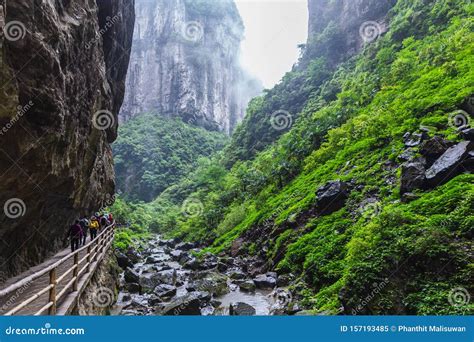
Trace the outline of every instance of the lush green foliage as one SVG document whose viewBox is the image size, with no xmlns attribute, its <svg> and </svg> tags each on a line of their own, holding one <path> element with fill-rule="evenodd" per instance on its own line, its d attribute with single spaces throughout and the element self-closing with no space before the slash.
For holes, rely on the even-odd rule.
<svg viewBox="0 0 474 342">
<path fill-rule="evenodd" d="M 207 156 L 221 148 L 226 140 L 225 135 L 215 132 L 210 132 L 200 128 L 188 125 L 176 118 L 166 118 L 152 114 L 142 114 L 125 123 L 120 126 L 118 138 L 113 147 L 116 175 L 118 190 L 129 200 L 140 200 L 149 201 L 153 199 L 162 191 L 175 183 L 184 175 L 190 172 L 195 166 L 199 157 Z"/>
<path fill-rule="evenodd" d="M 301 282 L 296 287 L 306 306 L 318 312 L 337 313 L 341 305 L 355 313 L 435 314 L 472 312 L 473 306 L 457 307 L 449 304 L 448 295 L 453 288 L 463 287 L 472 293 L 472 264 L 466 259 L 467 251 L 472 250 L 474 192 L 473 175 L 461 175 L 434 190 L 417 193 L 418 200 L 401 204 L 399 192 L 400 163 L 396 157 L 404 150 L 402 135 L 406 132 L 416 132 L 422 126 L 430 128 L 431 133 L 457 140 L 456 132 L 448 123 L 449 113 L 474 92 L 473 51 L 474 5 L 461 1 L 442 1 L 400 0 L 392 11 L 390 29 L 386 34 L 364 48 L 361 54 L 332 70 L 317 56 L 302 69 L 294 70 L 273 90 L 252 102 L 246 118 L 225 150 L 209 159 L 201 159 L 198 168 L 184 179 L 166 190 L 149 205 L 151 212 L 160 213 L 152 226 L 157 231 L 212 243 L 209 251 L 216 253 L 227 250 L 237 237 L 244 237 L 247 242 L 246 250 L 266 258 L 282 272 L 293 272 Z M 328 181 L 337 179 L 351 181 L 355 186 L 344 208 L 330 215 L 320 217 L 313 215 L 316 189 Z M 293 114 L 293 126 L 286 133 L 272 129 L 270 115 L 274 109 L 284 109 Z M 187 215 L 185 205 L 190 198 L 202 206 L 196 215 Z"/>
</svg>

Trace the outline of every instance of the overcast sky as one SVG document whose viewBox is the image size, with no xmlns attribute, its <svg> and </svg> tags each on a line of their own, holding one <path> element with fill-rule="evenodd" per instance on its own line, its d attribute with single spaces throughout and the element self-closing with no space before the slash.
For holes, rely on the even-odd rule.
<svg viewBox="0 0 474 342">
<path fill-rule="evenodd" d="M 245 26 L 245 39 L 242 43 L 242 52 L 241 61 L 243 66 L 252 74 L 261 80 L 266 88 L 270 88 L 278 82 L 297 60 L 299 53 L 297 45 L 306 42 L 308 13 L 306 0 L 235 0 Z"/>
</svg>

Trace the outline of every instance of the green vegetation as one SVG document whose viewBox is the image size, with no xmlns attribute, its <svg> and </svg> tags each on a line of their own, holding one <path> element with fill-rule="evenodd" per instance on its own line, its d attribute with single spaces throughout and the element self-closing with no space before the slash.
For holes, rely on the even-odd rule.
<svg viewBox="0 0 474 342">
<path fill-rule="evenodd" d="M 134 201 L 138 200 L 149 201 L 153 199 L 165 189 L 175 183 L 194 168 L 199 157 L 207 156 L 222 148 L 227 138 L 224 134 L 209 131 L 189 125 L 176 118 L 166 118 L 153 114 L 142 114 L 121 125 L 119 131 L 118 139 L 113 146 L 116 176 L 118 189 L 126 199 Z"/>
<path fill-rule="evenodd" d="M 460 175 L 431 191 L 418 191 L 416 200 L 406 203 L 400 202 L 400 163 L 397 158 L 404 149 L 402 136 L 407 132 L 418 132 L 421 126 L 430 128 L 430 135 L 438 134 L 452 140 L 458 139 L 455 129 L 449 125 L 449 114 L 470 95 L 474 94 L 474 39 L 474 5 L 467 1 L 432 1 L 428 7 L 423 0 L 399 1 L 390 14 L 390 30 L 374 42 L 365 46 L 362 52 L 334 69 L 327 65 L 323 56 L 306 56 L 301 66 L 287 75 L 279 85 L 251 103 L 246 117 L 225 149 L 209 158 L 201 158 L 196 169 L 163 192 L 145 208 L 152 217 L 148 223 L 154 231 L 208 243 L 212 253 L 226 252 L 237 237 L 247 240 L 246 251 L 267 259 L 281 272 L 293 272 L 300 282 L 295 287 L 307 307 L 317 312 L 337 313 L 342 305 L 348 313 L 365 314 L 465 314 L 474 312 L 474 305 L 455 306 L 448 303 L 448 295 L 453 288 L 462 287 L 473 293 L 472 275 L 473 264 L 466 256 L 473 246 L 472 240 L 474 223 L 474 175 Z M 337 178 L 355 185 L 344 208 L 326 216 L 317 216 L 313 213 L 317 187 Z M 278 109 L 292 113 L 293 126 L 278 132 L 271 126 L 270 115 Z M 186 207 L 190 199 L 199 206 L 190 216 Z M 375 199 L 376 210 L 364 201 L 369 198 Z M 312 53 L 312 45 L 305 49 Z"/>
</svg>

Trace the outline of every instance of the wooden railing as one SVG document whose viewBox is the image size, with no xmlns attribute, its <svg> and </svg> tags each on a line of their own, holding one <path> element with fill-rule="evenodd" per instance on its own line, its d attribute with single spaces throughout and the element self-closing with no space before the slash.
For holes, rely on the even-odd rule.
<svg viewBox="0 0 474 342">
<path fill-rule="evenodd" d="M 102 230 L 95 239 L 51 265 L 19 281 L 0 291 L 0 298 L 8 295 L 15 291 L 25 287 L 41 277 L 46 276 L 49 272 L 49 284 L 36 292 L 28 296 L 9 310 L 4 315 L 8 316 L 17 314 L 21 310 L 26 308 L 47 293 L 49 294 L 47 303 L 31 314 L 36 315 L 41 315 L 47 312 L 50 315 L 55 315 L 58 309 L 58 305 L 64 297 L 72 292 L 78 294 L 80 290 L 87 286 L 88 281 L 83 281 L 79 289 L 79 282 L 84 278 L 91 279 L 87 275 L 92 275 L 113 241 L 115 222 Z M 59 274 L 58 269 L 62 266 L 67 266 L 69 263 L 72 265 L 63 273 Z M 65 282 L 67 277 L 72 274 L 71 278 L 61 289 L 59 285 Z M 87 253 L 79 260 L 80 254 L 85 251 Z M 74 260 L 70 263 L 70 259 Z"/>
</svg>

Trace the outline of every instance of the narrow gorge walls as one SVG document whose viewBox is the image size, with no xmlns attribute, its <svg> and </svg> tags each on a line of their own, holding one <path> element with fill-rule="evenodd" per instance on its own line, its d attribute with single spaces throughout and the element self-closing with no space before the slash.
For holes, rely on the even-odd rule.
<svg viewBox="0 0 474 342">
<path fill-rule="evenodd" d="M 158 0 L 154 1 L 137 0 L 136 7 L 137 18 L 134 31 L 132 52 L 127 81 L 127 90 L 120 116 L 121 120 L 125 121 L 141 113 L 152 112 L 167 116 L 180 117 L 186 122 L 209 129 L 230 133 L 243 117 L 248 101 L 260 92 L 261 88 L 260 84 L 241 69 L 238 62 L 240 45 L 244 32 L 244 26 L 234 2 L 230 0 L 217 1 L 207 0 Z"/>
<path fill-rule="evenodd" d="M 0 138 L 0 203 L 3 209 L 0 216 L 0 274 L 4 276 L 20 272 L 64 246 L 66 229 L 78 213 L 89 213 L 106 204 L 114 193 L 115 184 L 110 143 L 116 139 L 118 121 L 117 115 L 123 99 L 126 73 L 129 60 L 134 22 L 134 0 L 41 1 L 21 0 L 10 1 L 2 0 L 0 4 L 1 45 Z"/>
</svg>

